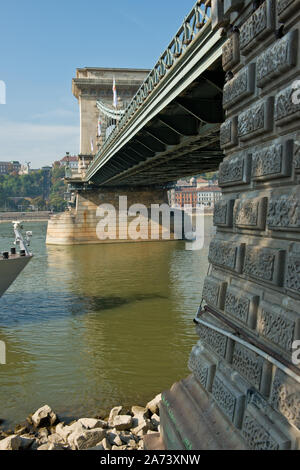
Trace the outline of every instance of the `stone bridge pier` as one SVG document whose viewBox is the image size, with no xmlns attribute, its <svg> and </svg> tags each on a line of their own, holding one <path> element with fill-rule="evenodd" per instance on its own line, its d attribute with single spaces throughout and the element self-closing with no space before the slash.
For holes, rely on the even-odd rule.
<svg viewBox="0 0 300 470">
<path fill-rule="evenodd" d="M 219 168 L 219 183 L 223 191 L 223 199 L 215 206 L 214 219 L 217 232 L 209 247 L 210 271 L 204 282 L 203 299 L 195 320 L 199 340 L 191 352 L 188 366 L 193 374 L 162 394 L 161 408 L 161 441 L 167 449 L 300 449 L 300 192 L 300 95 L 299 91 L 300 65 L 300 0 L 267 0 L 259 2 L 234 0 L 214 0 L 212 4 L 213 28 L 224 28 L 227 34 L 222 60 L 226 81 L 223 92 L 223 105 L 227 118 L 221 127 L 220 138 L 225 157 Z M 150 436 L 146 443 L 149 448 L 154 438 Z"/>
<path fill-rule="evenodd" d="M 75 206 L 68 211 L 54 216 L 49 220 L 48 225 L 46 243 L 59 245 L 82 244 L 149 241 L 174 239 L 174 221 L 178 220 L 178 225 L 175 239 L 182 239 L 182 212 L 174 210 L 169 211 L 167 189 L 149 187 L 139 188 L 114 187 L 107 189 L 101 188 L 77 192 Z M 165 204 L 166 217 L 163 217 L 162 213 L 156 212 L 156 208 L 162 208 Z"/>
</svg>

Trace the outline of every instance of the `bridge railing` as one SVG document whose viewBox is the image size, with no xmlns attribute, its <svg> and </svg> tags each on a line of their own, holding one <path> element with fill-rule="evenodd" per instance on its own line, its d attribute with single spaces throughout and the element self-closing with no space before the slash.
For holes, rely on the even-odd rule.
<svg viewBox="0 0 300 470">
<path fill-rule="evenodd" d="M 183 23 L 172 40 L 138 90 L 127 107 L 124 114 L 118 122 L 113 132 L 108 137 L 99 151 L 96 155 L 94 161 L 96 160 L 115 137 L 121 129 L 125 126 L 132 116 L 156 87 L 165 77 L 169 69 L 179 60 L 181 56 L 201 30 L 211 19 L 211 0 L 198 0 L 189 14 L 185 18 Z"/>
</svg>

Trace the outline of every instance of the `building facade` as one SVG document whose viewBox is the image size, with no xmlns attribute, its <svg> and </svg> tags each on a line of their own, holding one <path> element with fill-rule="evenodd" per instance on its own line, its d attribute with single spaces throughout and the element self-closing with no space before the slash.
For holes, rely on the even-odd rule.
<svg viewBox="0 0 300 470">
<path fill-rule="evenodd" d="M 5 161 L 1 161 L 0 164 L 0 174 L 4 175 L 5 174 L 9 174 L 15 171 L 18 173 L 21 167 L 21 164 L 17 161 L 11 161 L 7 162 Z"/>
<path fill-rule="evenodd" d="M 170 201 L 172 206 L 177 205 L 175 206 L 184 207 L 184 205 L 192 205 L 192 207 L 196 207 L 196 205 L 202 205 L 213 208 L 217 202 L 221 199 L 221 189 L 216 185 L 208 185 L 208 181 L 202 180 L 206 182 L 205 186 L 201 184 L 199 187 L 195 186 L 185 186 L 177 187 L 171 191 Z"/>
<path fill-rule="evenodd" d="M 78 170 L 78 156 L 67 156 L 67 155 L 60 160 L 60 165 L 62 166 L 66 166 L 68 162 L 69 165 L 69 168 L 73 170 Z"/>
</svg>

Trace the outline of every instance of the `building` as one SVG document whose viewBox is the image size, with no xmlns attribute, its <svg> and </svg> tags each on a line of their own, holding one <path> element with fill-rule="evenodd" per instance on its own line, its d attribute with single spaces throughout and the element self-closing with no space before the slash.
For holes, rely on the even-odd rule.
<svg viewBox="0 0 300 470">
<path fill-rule="evenodd" d="M 68 162 L 69 164 L 69 168 L 72 170 L 78 170 L 78 156 L 65 155 L 60 161 L 61 166 L 66 166 Z"/>
<path fill-rule="evenodd" d="M 21 164 L 17 161 L 12 161 L 6 162 L 0 161 L 0 174 L 4 175 L 5 174 L 9 174 L 15 171 L 15 172 L 19 173 L 20 167 L 21 169 Z"/>
<path fill-rule="evenodd" d="M 206 186 L 210 183 L 208 181 L 200 177 L 201 178 L 197 178 L 196 182 L 197 186 L 197 188 L 201 188 Z"/>
<path fill-rule="evenodd" d="M 196 187 L 177 187 L 171 191 L 171 205 L 174 206 L 184 207 L 184 205 L 192 205 L 192 207 L 196 207 L 196 205 L 202 205 L 213 208 L 215 203 L 220 200 L 222 196 L 221 189 L 216 185 L 212 185 L 208 186 L 206 180 L 206 186 Z"/>
<path fill-rule="evenodd" d="M 222 189 L 215 185 L 210 185 L 212 186 L 206 186 L 199 188 L 197 188 L 197 203 L 206 206 L 210 207 L 214 207 L 215 203 L 221 199 L 222 195 L 221 190 Z"/>
</svg>

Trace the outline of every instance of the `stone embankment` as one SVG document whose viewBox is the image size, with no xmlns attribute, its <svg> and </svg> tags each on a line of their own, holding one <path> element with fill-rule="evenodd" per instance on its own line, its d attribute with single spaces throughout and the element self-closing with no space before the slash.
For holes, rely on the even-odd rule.
<svg viewBox="0 0 300 470">
<path fill-rule="evenodd" d="M 55 413 L 47 404 L 28 417 L 24 423 L 18 425 L 13 432 L 0 431 L 0 450 L 125 450 L 143 450 L 144 446 L 143 437 L 147 434 L 160 432 L 159 404 L 161 396 L 158 395 L 144 407 L 132 406 L 130 411 L 125 414 L 122 406 L 113 407 L 107 419 L 93 418 L 82 418 L 67 424 L 61 421 Z"/>
</svg>

